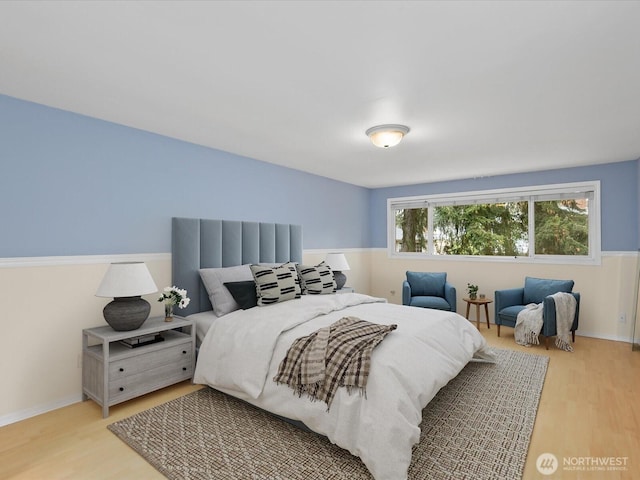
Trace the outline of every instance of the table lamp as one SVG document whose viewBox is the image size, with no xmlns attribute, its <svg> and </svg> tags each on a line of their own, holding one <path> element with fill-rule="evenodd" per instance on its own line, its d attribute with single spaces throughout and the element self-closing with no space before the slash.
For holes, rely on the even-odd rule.
<svg viewBox="0 0 640 480">
<path fill-rule="evenodd" d="M 325 263 L 330 267 L 333 273 L 336 284 L 336 289 L 339 290 L 345 285 L 346 281 L 346 276 L 342 272 L 350 269 L 349 265 L 344 254 L 342 253 L 328 253 L 325 259 Z"/>
<path fill-rule="evenodd" d="M 99 297 L 111 297 L 115 298 L 103 308 L 103 314 L 106 321 L 114 330 L 119 331 L 135 330 L 141 326 L 148 317 L 151 308 L 149 303 L 140 296 L 159 291 L 144 262 L 123 262 L 121 263 L 112 263 L 106 273 L 95 295 Z"/>
</svg>

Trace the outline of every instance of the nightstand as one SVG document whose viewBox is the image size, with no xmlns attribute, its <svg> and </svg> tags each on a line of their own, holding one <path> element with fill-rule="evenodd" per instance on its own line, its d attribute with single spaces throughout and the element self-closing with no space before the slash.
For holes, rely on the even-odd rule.
<svg viewBox="0 0 640 480">
<path fill-rule="evenodd" d="M 115 331 L 109 326 L 84 329 L 82 333 L 82 370 L 83 400 L 92 399 L 102 406 L 103 417 L 107 417 L 111 406 L 193 377 L 195 364 L 195 326 L 193 321 L 174 316 L 173 322 L 165 322 L 163 317 L 149 318 L 139 329 L 128 331 Z M 164 340 L 133 347 L 127 346 L 127 342 L 139 337 L 152 338 L 159 334 Z"/>
<path fill-rule="evenodd" d="M 355 293 L 355 289 L 352 287 L 342 286 L 344 287 L 336 291 L 336 293 Z"/>
</svg>

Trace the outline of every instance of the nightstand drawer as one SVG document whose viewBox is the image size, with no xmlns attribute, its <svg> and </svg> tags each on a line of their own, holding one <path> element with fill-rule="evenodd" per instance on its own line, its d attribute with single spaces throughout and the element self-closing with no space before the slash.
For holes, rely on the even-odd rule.
<svg viewBox="0 0 640 480">
<path fill-rule="evenodd" d="M 110 379 L 109 386 L 109 403 L 114 404 L 127 399 L 136 397 L 142 394 L 160 387 L 172 384 L 178 381 L 192 378 L 194 371 L 190 354 L 188 358 L 183 358 L 179 361 L 149 369 L 136 374 L 121 378 L 116 378 Z"/>
<path fill-rule="evenodd" d="M 192 351 L 192 344 L 189 340 L 179 345 L 173 345 L 166 348 L 156 349 L 147 353 L 142 353 L 142 349 L 146 347 L 138 347 L 141 351 L 140 355 L 119 360 L 112 362 L 109 367 L 109 378 L 113 380 L 126 377 L 150 370 L 163 365 L 174 364 L 187 360 L 191 363 Z"/>
</svg>

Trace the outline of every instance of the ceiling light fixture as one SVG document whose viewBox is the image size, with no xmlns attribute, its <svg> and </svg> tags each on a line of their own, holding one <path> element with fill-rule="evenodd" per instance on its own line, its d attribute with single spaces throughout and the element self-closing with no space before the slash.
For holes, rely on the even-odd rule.
<svg viewBox="0 0 640 480">
<path fill-rule="evenodd" d="M 410 128 L 406 126 L 397 124 L 386 124 L 369 128 L 365 133 L 371 140 L 374 145 L 381 148 L 388 148 L 397 145 L 410 130 Z"/>
</svg>

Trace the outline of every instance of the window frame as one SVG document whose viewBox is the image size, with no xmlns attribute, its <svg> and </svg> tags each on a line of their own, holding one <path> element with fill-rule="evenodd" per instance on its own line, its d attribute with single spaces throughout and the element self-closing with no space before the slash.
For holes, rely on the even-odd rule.
<svg viewBox="0 0 640 480">
<path fill-rule="evenodd" d="M 581 182 L 529 186 L 487 190 L 389 198 L 387 200 L 387 251 L 389 257 L 403 259 L 423 259 L 449 261 L 483 261 L 521 263 L 601 265 L 601 256 L 600 181 L 586 181 Z M 433 207 L 449 205 L 466 205 L 474 203 L 495 203 L 516 200 L 528 200 L 529 216 L 529 254 L 524 256 L 448 255 L 433 255 L 433 231 L 429 227 L 427 245 L 428 252 L 395 252 L 396 231 L 395 211 L 401 208 L 428 208 L 428 226 L 433 224 Z M 535 248 L 534 201 L 545 201 L 544 197 L 553 196 L 574 198 L 581 194 L 586 194 L 589 199 L 589 255 L 542 255 L 533 253 Z"/>
</svg>

